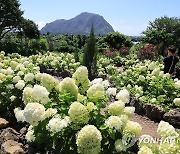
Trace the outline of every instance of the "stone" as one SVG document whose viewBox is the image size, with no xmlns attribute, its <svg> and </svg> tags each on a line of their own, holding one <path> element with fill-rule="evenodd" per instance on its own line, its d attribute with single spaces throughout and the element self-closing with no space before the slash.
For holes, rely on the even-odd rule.
<svg viewBox="0 0 180 154">
<path fill-rule="evenodd" d="M 27 129 L 28 128 L 24 127 L 20 129 L 20 133 L 24 135 L 25 134 L 27 133 Z"/>
<path fill-rule="evenodd" d="M 143 103 L 141 101 L 135 98 L 131 98 L 129 105 L 135 107 L 135 113 L 142 115 L 143 115 L 145 111 L 144 112 Z"/>
<path fill-rule="evenodd" d="M 173 109 L 168 112 L 164 114 L 163 119 L 168 122 L 172 125 L 176 127 L 180 128 L 180 108 L 175 108 L 177 109 Z"/>
<path fill-rule="evenodd" d="M 7 154 L 25 154 L 25 152 L 22 147 L 22 144 L 19 143 L 15 141 L 11 140 L 8 140 L 1 145 L 1 149 L 2 153 Z"/>
<path fill-rule="evenodd" d="M 145 112 L 146 116 L 152 120 L 158 121 L 163 120 L 163 115 L 166 113 L 164 109 L 163 108 L 153 104 L 145 104 Z"/>
<path fill-rule="evenodd" d="M 19 133 L 15 130 L 11 128 L 8 128 L 4 129 L 0 135 L 0 145 L 4 142 L 8 140 L 13 140 L 18 141 L 19 137 Z"/>
<path fill-rule="evenodd" d="M 0 118 L 0 129 L 5 128 L 8 126 L 9 122 L 3 118 Z"/>
</svg>

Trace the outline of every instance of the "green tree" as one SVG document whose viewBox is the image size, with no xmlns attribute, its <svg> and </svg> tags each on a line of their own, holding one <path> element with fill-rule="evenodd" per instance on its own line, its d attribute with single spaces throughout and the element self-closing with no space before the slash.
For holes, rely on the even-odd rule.
<svg viewBox="0 0 180 154">
<path fill-rule="evenodd" d="M 40 33 L 36 24 L 32 21 L 28 19 L 23 19 L 22 26 L 23 31 L 25 36 L 31 39 L 34 39 L 32 38 L 36 39 L 40 38 Z"/>
<path fill-rule="evenodd" d="M 32 21 L 24 19 L 22 15 L 23 15 L 23 11 L 20 10 L 20 4 L 18 0 L 0 0 L 0 41 L 7 33 L 12 31 L 15 30 L 23 31 L 27 37 L 36 38 L 32 35 L 38 35 L 38 31 L 37 27 Z"/>
<path fill-rule="evenodd" d="M 156 20 L 152 22 L 149 22 L 149 25 L 146 30 L 142 33 L 146 35 L 143 37 L 143 41 L 147 43 L 151 43 L 156 46 L 159 52 L 159 54 L 164 55 L 165 55 L 165 51 L 166 47 L 174 45 L 178 50 L 180 53 L 180 18 L 174 17 L 169 17 L 165 16 L 163 17 L 154 19 Z"/>
<path fill-rule="evenodd" d="M 108 33 L 104 38 L 104 41 L 107 42 L 108 45 L 112 48 L 119 49 L 124 46 L 129 47 L 133 46 L 132 45 L 132 43 L 130 39 L 130 38 L 124 35 L 119 33 L 120 32 L 112 32 Z"/>
<path fill-rule="evenodd" d="M 92 25 L 89 38 L 87 41 L 87 44 L 85 46 L 83 60 L 83 65 L 86 66 L 89 72 L 89 78 L 92 78 L 92 74 L 93 76 L 95 72 L 94 70 L 96 69 L 96 50 L 97 52 L 96 45 L 96 40 L 94 34 L 94 26 Z"/>
</svg>

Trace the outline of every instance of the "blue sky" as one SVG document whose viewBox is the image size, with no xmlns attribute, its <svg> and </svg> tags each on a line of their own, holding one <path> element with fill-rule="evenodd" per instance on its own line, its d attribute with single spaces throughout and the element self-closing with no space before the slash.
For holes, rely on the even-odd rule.
<svg viewBox="0 0 180 154">
<path fill-rule="evenodd" d="M 114 30 L 127 35 L 140 35 L 143 30 L 145 30 L 150 21 L 154 21 L 156 17 L 157 18 L 161 17 L 165 15 L 169 17 L 180 17 L 180 0 L 18 0 L 21 4 L 20 8 L 24 13 L 24 17 L 32 20 L 38 24 L 40 28 L 46 24 L 53 21 L 57 19 L 70 19 L 83 12 L 88 12 L 97 14 L 102 15 L 105 19 L 107 21 L 113 26 Z"/>
</svg>

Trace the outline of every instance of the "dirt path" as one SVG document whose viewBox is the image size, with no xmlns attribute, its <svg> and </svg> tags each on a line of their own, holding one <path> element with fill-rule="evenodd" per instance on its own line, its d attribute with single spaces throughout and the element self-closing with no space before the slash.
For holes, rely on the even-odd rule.
<svg viewBox="0 0 180 154">
<path fill-rule="evenodd" d="M 142 130 L 140 134 L 138 135 L 140 136 L 146 134 L 150 135 L 155 138 L 159 138 L 160 137 L 157 133 L 158 123 L 156 123 L 153 121 L 152 121 L 148 118 L 147 117 L 136 114 L 134 116 L 129 119 L 135 122 L 137 122 L 142 126 Z"/>
</svg>

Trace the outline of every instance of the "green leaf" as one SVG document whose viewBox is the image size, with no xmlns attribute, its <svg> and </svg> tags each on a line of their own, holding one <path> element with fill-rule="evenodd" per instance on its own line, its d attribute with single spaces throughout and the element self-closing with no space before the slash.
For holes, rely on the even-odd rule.
<svg viewBox="0 0 180 154">
<path fill-rule="evenodd" d="M 115 140 L 115 131 L 112 129 L 108 129 L 108 132 L 111 138 Z"/>
<path fill-rule="evenodd" d="M 101 125 L 99 129 L 102 130 L 108 129 L 107 128 L 107 126 L 105 125 Z"/>
</svg>

